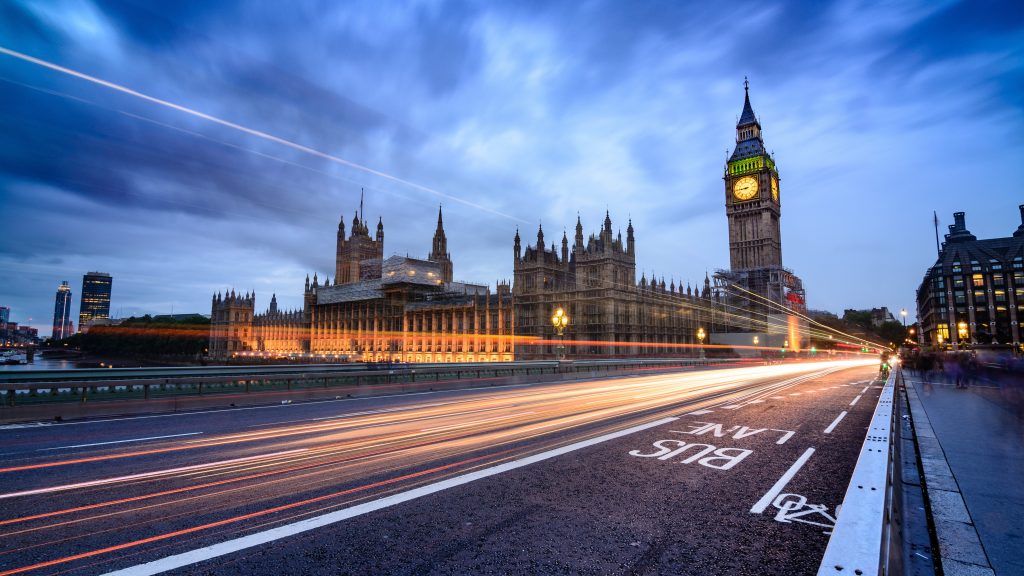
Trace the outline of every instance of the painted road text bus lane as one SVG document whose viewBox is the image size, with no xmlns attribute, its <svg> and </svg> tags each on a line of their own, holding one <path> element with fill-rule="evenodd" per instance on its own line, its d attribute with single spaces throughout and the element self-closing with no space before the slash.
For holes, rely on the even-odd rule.
<svg viewBox="0 0 1024 576">
<path fill-rule="evenodd" d="M 802 379 L 731 404 L 696 403 L 691 408 L 584 447 L 362 515 L 303 534 L 190 567 L 225 574 L 281 573 L 316 558 L 325 571 L 364 573 L 694 574 L 731 573 L 758 574 L 815 574 L 880 391 L 880 383 L 871 385 L 874 369 L 857 368 Z"/>
</svg>

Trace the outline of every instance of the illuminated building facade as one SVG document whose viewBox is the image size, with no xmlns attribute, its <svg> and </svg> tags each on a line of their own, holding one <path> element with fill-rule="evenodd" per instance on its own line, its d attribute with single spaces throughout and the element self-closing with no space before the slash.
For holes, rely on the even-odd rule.
<svg viewBox="0 0 1024 576">
<path fill-rule="evenodd" d="M 715 275 L 715 290 L 722 293 L 725 306 L 739 318 L 746 318 L 731 329 L 735 336 L 720 335 L 720 339 L 736 343 L 749 343 L 756 334 L 765 345 L 784 346 L 798 351 L 806 340 L 806 323 L 798 316 L 806 313 L 806 303 L 802 280 L 782 264 L 780 174 L 774 158 L 765 148 L 761 125 L 751 106 L 748 85 L 745 81 L 745 96 L 743 108 L 736 126 L 736 145 L 725 166 L 724 179 L 725 205 L 729 231 L 730 269 L 717 271 Z"/>
<path fill-rule="evenodd" d="M 920 343 L 954 350 L 977 344 L 1010 344 L 1019 348 L 1022 342 L 1020 323 L 1024 316 L 1024 205 L 1020 205 L 1021 224 L 1010 237 L 979 240 L 966 227 L 964 212 L 956 212 L 934 265 L 929 268 L 917 291 L 917 303 Z"/>
<path fill-rule="evenodd" d="M 592 358 L 623 356 L 697 356 L 696 332 L 699 326 L 710 332 L 714 323 L 723 319 L 717 313 L 709 279 L 705 279 L 703 293 L 655 278 L 636 281 L 635 240 L 632 223 L 628 223 L 625 243 L 620 232 L 614 236 L 610 216 L 607 212 L 600 232 L 584 240 L 582 221 L 578 217 L 571 249 L 567 235 L 563 234 L 560 253 L 554 243 L 547 249 L 542 226 L 538 229 L 536 245 L 523 247 L 517 230 L 514 240 L 514 280 L 512 292 L 515 301 L 516 359 L 554 358 L 563 341 L 567 357 Z M 561 306 L 571 319 L 561 340 L 550 320 L 552 313 Z"/>
<path fill-rule="evenodd" d="M 354 361 L 437 362 L 511 361 L 514 357 L 513 343 L 514 331 L 511 289 L 507 283 L 499 283 L 495 295 L 485 286 L 455 282 L 440 209 L 431 249 L 426 260 L 397 256 L 383 259 L 383 223 L 379 218 L 375 236 L 371 239 L 360 207 L 346 239 L 344 222 L 339 223 L 334 284 L 327 278 L 321 283 L 317 274 L 306 278 L 302 310 L 279 311 L 275 294 L 267 311 L 255 314 L 255 293 L 213 295 L 209 355 L 221 359 L 252 356 L 308 358 L 313 357 Z"/>
<path fill-rule="evenodd" d="M 83 277 L 80 305 L 79 324 L 79 331 L 87 329 L 88 323 L 94 320 L 109 319 L 112 284 L 112 278 L 110 274 L 99 272 L 88 272 Z"/>
<path fill-rule="evenodd" d="M 62 281 L 56 292 L 53 320 L 53 325 L 51 336 L 52 340 L 61 340 L 72 335 L 73 331 L 73 324 L 70 319 L 72 304 L 72 293 L 69 285 L 67 281 Z"/>
</svg>

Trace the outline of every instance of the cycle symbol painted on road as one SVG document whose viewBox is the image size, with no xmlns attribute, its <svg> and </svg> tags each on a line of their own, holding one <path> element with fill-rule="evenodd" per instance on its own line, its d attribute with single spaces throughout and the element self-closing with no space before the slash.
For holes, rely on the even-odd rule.
<svg viewBox="0 0 1024 576">
<path fill-rule="evenodd" d="M 802 523 L 825 528 L 823 534 L 831 534 L 836 522 L 836 518 L 828 513 L 828 507 L 823 504 L 809 504 L 806 497 L 798 494 L 782 493 L 773 501 L 773 505 L 780 510 L 775 516 L 776 521 L 784 523 Z M 836 507 L 836 515 L 838 515 L 840 506 Z"/>
</svg>

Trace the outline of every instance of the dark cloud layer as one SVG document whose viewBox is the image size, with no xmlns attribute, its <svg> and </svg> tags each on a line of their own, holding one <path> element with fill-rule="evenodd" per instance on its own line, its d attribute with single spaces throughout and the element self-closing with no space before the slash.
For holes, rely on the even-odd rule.
<svg viewBox="0 0 1024 576">
<path fill-rule="evenodd" d="M 638 270 L 687 282 L 728 263 L 721 171 L 742 101 L 742 78 L 750 75 L 753 102 L 782 170 L 784 261 L 804 277 L 813 308 L 912 307 L 914 287 L 933 256 L 930 214 L 968 210 L 968 224 L 978 236 L 1006 235 L 1016 227 L 1013 208 L 1023 195 L 999 176 L 1024 155 L 1024 7 L 1015 2 L 833 2 L 648 3 L 644 2 L 333 2 L 306 0 L 284 4 L 218 1 L 56 0 L 0 3 L 0 45 L 342 158 L 333 162 L 0 54 L 0 197 L 7 240 L 0 244 L 0 304 L 12 305 L 15 320 L 45 326 L 55 285 L 97 268 L 115 274 L 114 309 L 123 313 L 206 310 L 210 291 L 227 287 L 258 290 L 262 307 L 275 291 L 284 305 L 298 305 L 305 272 L 331 273 L 337 218 L 349 222 L 365 187 L 368 217 L 384 219 L 388 253 L 427 254 L 437 205 L 443 203 L 457 277 L 490 283 L 511 274 L 511 238 L 517 226 L 531 239 L 540 220 L 551 239 L 581 216 L 588 231 L 596 230 L 607 208 L 618 228 L 632 218 L 638 237 Z M 891 266 L 879 283 L 880 263 Z"/>
</svg>

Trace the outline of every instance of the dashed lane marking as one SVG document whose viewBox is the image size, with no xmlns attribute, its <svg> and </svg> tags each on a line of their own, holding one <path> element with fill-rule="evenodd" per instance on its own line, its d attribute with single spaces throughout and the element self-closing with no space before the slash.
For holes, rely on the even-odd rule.
<svg viewBox="0 0 1024 576">
<path fill-rule="evenodd" d="M 713 410 L 705 409 L 701 409 L 703 410 L 699 410 L 687 413 L 687 415 L 701 415 L 711 413 L 713 412 Z"/>
<path fill-rule="evenodd" d="M 824 431 L 825 434 L 830 434 L 847 414 L 847 411 L 842 411 L 838 416 Z"/>
<path fill-rule="evenodd" d="M 850 403 L 850 406 L 852 406 L 856 404 L 859 400 L 861 397 L 861 395 L 857 395 Z"/>
</svg>

